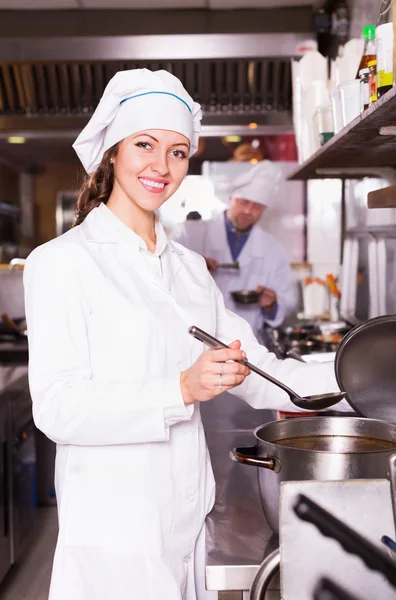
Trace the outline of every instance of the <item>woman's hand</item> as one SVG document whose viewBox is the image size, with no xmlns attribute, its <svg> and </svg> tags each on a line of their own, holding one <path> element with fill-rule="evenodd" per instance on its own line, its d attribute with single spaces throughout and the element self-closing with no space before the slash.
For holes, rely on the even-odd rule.
<svg viewBox="0 0 396 600">
<path fill-rule="evenodd" d="M 240 341 L 235 341 L 230 344 L 230 349 L 209 350 L 203 353 L 193 365 L 185 371 L 181 372 L 180 380 L 183 399 L 185 404 L 191 404 L 198 401 L 207 401 L 212 399 L 223 392 L 231 389 L 241 384 L 250 373 L 250 370 L 245 366 L 235 362 L 226 362 L 245 359 L 246 355 L 240 348 L 241 344 Z"/>
</svg>

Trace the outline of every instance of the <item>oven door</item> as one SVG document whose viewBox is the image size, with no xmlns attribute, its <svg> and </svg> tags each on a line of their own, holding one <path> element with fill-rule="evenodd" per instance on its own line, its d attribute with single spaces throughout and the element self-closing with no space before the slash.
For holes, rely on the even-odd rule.
<svg viewBox="0 0 396 600">
<path fill-rule="evenodd" d="M 30 418 L 26 421 L 13 432 L 12 439 L 12 462 L 13 520 L 12 518 L 13 530 L 11 554 L 12 563 L 17 562 L 24 550 L 25 546 L 29 543 L 34 531 L 37 512 L 36 456 L 35 438 L 33 421 L 30 414 Z"/>
</svg>

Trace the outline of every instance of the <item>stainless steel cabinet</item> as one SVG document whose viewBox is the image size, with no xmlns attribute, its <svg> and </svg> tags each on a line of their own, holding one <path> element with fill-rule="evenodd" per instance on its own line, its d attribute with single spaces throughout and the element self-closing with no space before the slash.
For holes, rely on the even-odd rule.
<svg viewBox="0 0 396 600">
<path fill-rule="evenodd" d="M 12 504 L 11 525 L 11 560 L 13 564 L 19 560 L 25 548 L 29 543 L 34 532 L 35 522 L 37 511 L 36 459 L 35 436 L 34 428 L 30 409 L 25 416 L 25 420 L 19 419 L 17 422 L 15 414 L 11 414 L 12 431 L 11 442 L 11 459 L 10 463 L 11 475 L 11 498 Z"/>
<path fill-rule="evenodd" d="M 2 580 L 9 569 L 11 564 L 10 520 L 10 475 L 9 438 L 8 434 L 9 416 L 8 403 L 4 403 L 0 408 L 0 581 Z"/>
<path fill-rule="evenodd" d="M 18 378 L 0 391 L 0 583 L 12 565 L 21 558 L 23 552 L 34 532 L 37 503 L 35 432 L 32 417 L 32 410 L 26 372 L 23 376 Z"/>
<path fill-rule="evenodd" d="M 361 321 L 383 315 L 396 313 L 396 226 L 386 226 L 367 229 L 358 229 L 348 232 L 344 244 L 344 256 L 341 283 L 342 294 L 341 303 L 341 314 L 346 318 L 356 317 Z"/>
<path fill-rule="evenodd" d="M 345 182 L 345 219 L 346 233 L 344 241 L 344 248 L 341 281 L 342 296 L 341 301 L 341 314 L 346 317 L 362 320 L 396 312 L 396 209 L 367 209 L 367 192 L 386 186 L 387 182 L 382 179 L 366 178 L 358 181 L 350 180 Z"/>
</svg>

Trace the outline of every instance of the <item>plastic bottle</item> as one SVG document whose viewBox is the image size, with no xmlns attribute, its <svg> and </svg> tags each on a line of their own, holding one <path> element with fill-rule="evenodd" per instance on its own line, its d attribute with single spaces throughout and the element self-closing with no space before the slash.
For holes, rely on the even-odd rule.
<svg viewBox="0 0 396 600">
<path fill-rule="evenodd" d="M 369 79 L 369 72 L 370 74 L 369 68 L 363 68 L 359 71 L 360 83 L 360 103 L 361 109 L 360 107 L 361 113 L 368 108 L 370 102 Z"/>
<path fill-rule="evenodd" d="M 368 66 L 369 70 L 369 103 L 370 105 L 374 104 L 377 100 L 377 62 L 378 61 L 374 60 L 369 62 Z"/>
<path fill-rule="evenodd" d="M 359 78 L 359 74 L 362 69 L 368 68 L 368 63 L 375 59 L 376 59 L 376 44 L 375 40 L 376 36 L 376 27 L 373 25 L 368 25 L 363 28 L 364 44 L 364 48 L 363 53 L 358 70 L 357 78 Z"/>
<path fill-rule="evenodd" d="M 382 0 L 380 11 L 377 24 L 376 37 L 377 69 L 377 94 L 379 98 L 392 88 L 394 82 L 393 71 L 393 46 L 394 42 L 393 27 L 392 0 Z"/>
</svg>

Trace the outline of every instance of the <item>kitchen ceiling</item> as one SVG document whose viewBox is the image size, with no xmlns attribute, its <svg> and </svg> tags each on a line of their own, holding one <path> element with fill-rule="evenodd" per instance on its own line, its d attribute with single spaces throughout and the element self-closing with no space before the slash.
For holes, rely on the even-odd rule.
<svg viewBox="0 0 396 600">
<path fill-rule="evenodd" d="M 241 8 L 246 9 L 250 8 L 261 9 L 297 6 L 308 6 L 313 4 L 315 0 L 248 0 L 244 1 L 240 0 L 145 0 L 143 7 L 141 0 L 0 0 L 0 10 L 50 10 L 67 9 L 71 10 L 80 9 L 150 9 L 187 9 L 191 8 L 222 9 L 236 9 Z"/>
<path fill-rule="evenodd" d="M 43 165 L 48 162 L 75 160 L 70 144 L 96 106 L 106 82 L 117 70 L 136 67 L 165 68 L 179 76 L 204 110 L 204 124 L 207 135 L 214 135 L 213 126 L 220 128 L 223 135 L 254 122 L 258 123 L 258 134 L 292 131 L 291 110 L 290 58 L 299 54 L 297 49 L 310 35 L 310 0 L 180 0 L 94 0 L 0 0 L 1 21 L 0 48 L 0 159 L 21 168 L 31 165 Z M 11 134 L 27 137 L 27 144 L 16 146 L 7 145 L 7 136 Z M 152 9 L 153 24 L 147 14 L 146 9 Z M 188 19 L 200 24 L 191 29 Z M 119 32 L 120 20 L 128 25 Z M 230 24 L 230 15 L 239 25 Z M 135 22 L 135 31 L 130 29 Z"/>
</svg>

